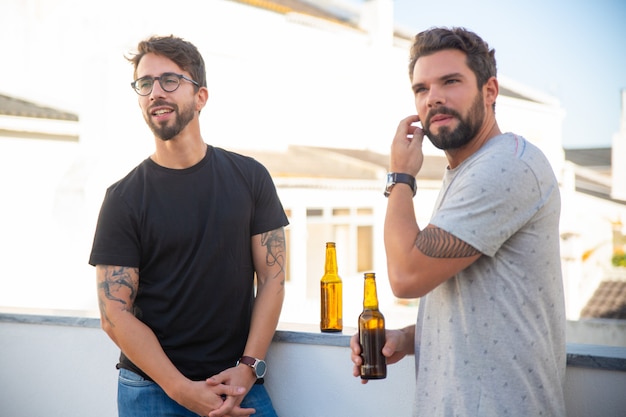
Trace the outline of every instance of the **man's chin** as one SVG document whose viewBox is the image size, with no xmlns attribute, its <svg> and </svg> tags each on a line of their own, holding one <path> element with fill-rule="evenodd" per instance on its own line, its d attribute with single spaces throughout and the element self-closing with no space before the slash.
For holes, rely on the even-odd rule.
<svg viewBox="0 0 626 417">
<path fill-rule="evenodd" d="M 436 134 L 434 134 L 429 130 L 425 130 L 425 135 L 433 145 L 434 146 L 439 149 L 444 150 L 444 147 L 440 136 Z"/>
<path fill-rule="evenodd" d="M 432 144 L 432 145 L 441 150 L 445 150 L 444 149 L 440 142 L 436 140 L 433 140 L 430 135 L 425 135 L 429 140 Z"/>
<path fill-rule="evenodd" d="M 169 141 L 173 139 L 176 135 L 177 133 L 168 132 L 164 132 L 161 130 L 152 129 L 154 136 L 162 141 Z"/>
</svg>

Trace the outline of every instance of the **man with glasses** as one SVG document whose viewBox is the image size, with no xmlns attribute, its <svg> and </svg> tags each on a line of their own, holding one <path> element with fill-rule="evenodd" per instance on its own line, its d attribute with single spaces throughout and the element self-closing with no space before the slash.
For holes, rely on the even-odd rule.
<svg viewBox="0 0 626 417">
<path fill-rule="evenodd" d="M 95 266 L 102 327 L 120 349 L 118 396 L 119 417 L 190 416 L 277 416 L 262 383 L 266 368 L 265 357 L 277 325 L 284 297 L 286 247 L 284 229 L 288 222 L 268 171 L 253 159 L 208 145 L 200 135 L 199 114 L 208 100 L 204 60 L 194 45 L 174 36 L 150 38 L 139 43 L 137 53 L 127 58 L 134 66 L 135 81 L 130 84 L 138 95 L 139 106 L 155 140 L 155 151 L 124 178 L 108 188 L 101 208 L 89 263 Z"/>
</svg>

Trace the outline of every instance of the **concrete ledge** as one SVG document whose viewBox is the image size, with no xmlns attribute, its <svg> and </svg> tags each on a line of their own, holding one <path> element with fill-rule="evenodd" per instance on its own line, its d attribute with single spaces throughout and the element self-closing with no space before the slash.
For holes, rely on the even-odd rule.
<svg viewBox="0 0 626 417">
<path fill-rule="evenodd" d="M 0 317 L 0 384 L 3 388 L 0 392 L 1 414 L 14 417 L 28 417 L 39 414 L 45 408 L 47 417 L 66 417 L 70 415 L 88 415 L 92 417 L 109 417 L 116 414 L 117 371 L 115 365 L 120 351 L 100 328 L 99 318 L 74 311 L 8 311 L 3 308 Z M 343 333 L 321 333 L 316 325 L 280 323 L 267 357 L 270 370 L 266 378 L 266 386 L 280 416 L 316 417 L 333 417 L 351 415 L 407 416 L 412 414 L 412 400 L 415 390 L 414 360 L 408 359 L 399 362 L 388 368 L 388 378 L 363 385 L 353 376 L 348 342 L 356 329 L 346 328 Z M 564 391 L 568 417 L 623 417 L 626 409 L 626 348 L 590 345 L 568 344 L 567 366 L 564 384 Z M 353 401 L 356 398 L 378 399 L 374 401 Z"/>
<path fill-rule="evenodd" d="M 617 347 L 597 345 L 576 344 L 567 343 L 567 366 L 580 367 L 619 371 L 626 372 L 626 348 L 622 347 Z"/>
<path fill-rule="evenodd" d="M 609 346 L 572 343 L 567 343 L 567 365 L 572 367 L 591 368 L 626 372 L 626 348 Z M 357 330 L 352 328 L 347 328 L 341 333 L 322 333 L 316 325 L 292 323 L 280 323 L 274 337 L 273 342 L 326 346 L 349 347 L 350 338 Z M 0 322 L 47 325 L 95 328 L 100 328 L 100 319 L 92 317 L 83 317 L 68 315 L 53 315 L 29 313 L 0 313 Z"/>
</svg>

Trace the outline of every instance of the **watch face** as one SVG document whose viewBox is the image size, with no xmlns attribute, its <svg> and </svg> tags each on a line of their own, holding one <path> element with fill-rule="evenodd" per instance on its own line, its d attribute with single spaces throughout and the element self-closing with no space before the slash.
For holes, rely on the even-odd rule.
<svg viewBox="0 0 626 417">
<path fill-rule="evenodd" d="M 263 378 L 266 372 L 267 366 L 265 361 L 261 360 L 259 360 L 256 365 L 255 369 L 257 377 L 258 378 Z"/>
<path fill-rule="evenodd" d="M 390 195 L 391 190 L 395 184 L 395 182 L 394 177 L 392 173 L 388 173 L 387 176 L 387 180 L 384 192 L 384 196 L 387 197 Z"/>
</svg>

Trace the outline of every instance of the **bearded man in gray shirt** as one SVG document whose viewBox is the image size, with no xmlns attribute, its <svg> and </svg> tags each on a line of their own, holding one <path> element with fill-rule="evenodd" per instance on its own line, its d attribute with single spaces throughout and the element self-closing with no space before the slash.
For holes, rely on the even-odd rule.
<svg viewBox="0 0 626 417">
<path fill-rule="evenodd" d="M 411 51 L 410 74 L 417 114 L 401 120 L 391 146 L 390 172 L 385 193 L 388 203 L 385 225 L 385 243 L 390 283 L 394 294 L 401 298 L 420 298 L 417 324 L 400 330 L 389 330 L 383 352 L 391 364 L 408 354 L 415 354 L 417 386 L 415 400 L 415 416 L 565 416 L 563 388 L 566 362 L 565 345 L 565 314 L 559 243 L 560 194 L 557 181 L 549 162 L 539 149 L 520 136 L 501 132 L 495 118 L 495 104 L 499 89 L 496 73 L 495 52 L 476 34 L 462 28 L 433 28 L 417 35 Z M 423 163 L 422 142 L 425 135 L 445 153 L 449 163 L 430 223 L 423 229 L 417 224 L 413 202 L 416 193 L 415 178 Z M 353 337 L 351 343 L 355 377 L 362 362 L 357 337 Z"/>
</svg>

